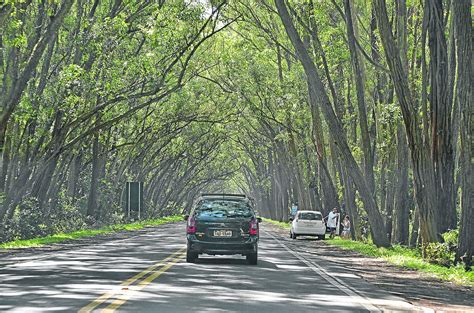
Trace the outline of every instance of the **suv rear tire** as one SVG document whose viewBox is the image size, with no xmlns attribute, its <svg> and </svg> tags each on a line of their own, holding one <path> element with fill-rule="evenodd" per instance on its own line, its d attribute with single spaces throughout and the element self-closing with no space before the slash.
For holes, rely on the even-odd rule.
<svg viewBox="0 0 474 313">
<path fill-rule="evenodd" d="M 191 252 L 188 250 L 187 249 L 186 256 L 186 262 L 189 263 L 195 263 L 198 258 L 198 254 L 196 253 Z"/>
<path fill-rule="evenodd" d="M 246 259 L 248 263 L 248 264 L 253 265 L 257 265 L 258 259 L 258 253 L 256 252 L 249 254 L 246 255 Z"/>
</svg>

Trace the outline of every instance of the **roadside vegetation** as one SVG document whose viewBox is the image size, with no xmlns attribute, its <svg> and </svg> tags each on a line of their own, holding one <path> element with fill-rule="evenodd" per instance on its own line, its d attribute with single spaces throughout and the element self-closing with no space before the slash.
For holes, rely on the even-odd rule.
<svg viewBox="0 0 474 313">
<path fill-rule="evenodd" d="M 23 240 L 18 240 L 7 242 L 0 244 L 0 249 L 7 249 L 26 248 L 35 247 L 83 238 L 122 231 L 133 231 L 142 229 L 146 227 L 151 227 L 174 222 L 182 221 L 183 217 L 180 215 L 174 215 L 176 216 L 171 216 L 154 219 L 145 220 L 129 223 L 111 225 L 102 228 L 94 229 L 84 229 L 67 233 L 60 233 L 43 237 L 41 237 Z"/>
<path fill-rule="evenodd" d="M 265 218 L 261 219 L 265 222 L 267 222 L 275 225 L 286 229 L 290 229 L 291 225 L 289 224 L 291 223 L 285 222 L 276 221 L 271 219 Z"/>
<path fill-rule="evenodd" d="M 467 286 L 474 286 L 474 271 L 466 271 L 462 264 L 446 266 L 431 263 L 425 258 L 423 258 L 420 250 L 396 245 L 389 248 L 377 247 L 374 244 L 357 241 L 347 240 L 336 237 L 337 238 L 325 240 L 328 243 L 346 249 L 358 252 L 367 256 L 381 258 L 391 264 L 405 268 L 419 271 L 440 279 Z M 454 260 L 454 253 L 448 253 L 451 257 L 450 260 Z"/>
</svg>

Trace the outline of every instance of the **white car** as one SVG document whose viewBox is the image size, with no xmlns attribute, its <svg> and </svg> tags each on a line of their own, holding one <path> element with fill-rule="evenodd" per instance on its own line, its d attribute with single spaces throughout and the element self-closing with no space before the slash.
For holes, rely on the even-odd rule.
<svg viewBox="0 0 474 313">
<path fill-rule="evenodd" d="M 295 239 L 299 236 L 316 236 L 320 239 L 324 240 L 326 231 L 326 225 L 323 219 L 321 212 L 317 211 L 311 211 L 301 210 L 303 211 L 298 211 L 293 220 L 291 217 L 290 219 L 292 223 L 290 231 L 290 238 Z"/>
</svg>

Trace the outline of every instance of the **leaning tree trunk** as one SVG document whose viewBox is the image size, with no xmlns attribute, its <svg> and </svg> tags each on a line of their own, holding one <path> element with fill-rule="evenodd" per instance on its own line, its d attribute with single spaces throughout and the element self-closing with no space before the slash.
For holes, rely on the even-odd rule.
<svg viewBox="0 0 474 313">
<path fill-rule="evenodd" d="M 356 186 L 364 202 L 372 229 L 374 243 L 378 246 L 389 246 L 390 244 L 385 235 L 385 229 L 382 217 L 368 185 L 364 177 L 351 152 L 342 126 L 338 120 L 316 67 L 301 39 L 292 21 L 284 0 L 275 0 L 279 15 L 287 33 L 299 57 L 305 71 L 306 76 L 310 83 L 310 87 L 314 89 L 318 102 L 322 108 L 332 136 L 341 153 L 341 156 L 349 173 L 353 179 Z"/>
<path fill-rule="evenodd" d="M 350 176 L 345 173 L 345 170 L 341 169 L 341 175 L 343 178 L 344 190 L 344 194 L 346 214 L 349 215 L 351 223 L 351 237 L 353 240 L 360 239 L 361 237 L 360 221 L 360 217 L 357 208 L 355 198 L 355 191 Z"/>
<path fill-rule="evenodd" d="M 333 208 L 339 208 L 339 204 L 335 188 L 327 166 L 327 159 L 324 138 L 322 130 L 320 112 L 317 101 L 317 98 L 308 80 L 307 80 L 309 100 L 312 117 L 312 140 L 314 143 L 319 165 L 319 174 L 323 196 L 323 207 L 322 212 L 325 214 L 329 213 Z"/>
<path fill-rule="evenodd" d="M 4 144 L 0 143 L 4 148 L 3 151 L 0 151 L 1 162 L 0 163 L 1 164 L 0 171 L 0 193 L 5 192 L 5 194 L 8 189 L 6 185 L 7 175 L 9 167 L 10 161 L 10 143 L 9 136 L 2 134 L 2 132 L 6 132 L 6 128 L 2 127 L 1 129 L 0 127 L 0 138 L 6 142 Z M 2 216 L 0 212 L 0 221 Z"/>
<path fill-rule="evenodd" d="M 38 38 L 27 60 L 23 69 L 8 92 L 6 92 L 4 97 L 0 97 L 0 149 L 0 156 L 3 150 L 5 131 L 9 122 L 10 118 L 18 105 L 25 89 L 34 73 L 37 66 L 40 61 L 44 51 L 51 38 L 56 34 L 63 23 L 63 21 L 73 5 L 74 0 L 65 0 L 55 15 L 51 16 L 51 20 L 42 36 Z"/>
<path fill-rule="evenodd" d="M 90 188 L 88 197 L 87 216 L 94 217 L 96 214 L 98 207 L 98 196 L 99 192 L 98 190 L 99 186 L 100 166 L 100 162 L 99 158 L 100 150 L 99 135 L 95 133 L 92 145 L 92 167 L 90 184 Z"/>
<path fill-rule="evenodd" d="M 430 82 L 430 89 L 429 98 L 431 105 L 431 137 L 432 141 L 431 148 L 435 177 L 437 204 L 437 216 L 438 230 L 442 233 L 450 229 L 456 228 L 456 217 L 454 197 L 454 151 L 452 135 L 452 122 L 451 118 L 452 106 L 452 100 L 449 95 L 450 94 L 448 80 L 449 75 L 448 70 L 448 63 L 447 44 L 445 34 L 443 0 L 426 0 L 425 5 L 428 12 L 428 30 L 430 58 L 429 74 Z"/>
<path fill-rule="evenodd" d="M 374 163 L 372 151 L 372 147 L 370 138 L 367 114 L 367 107 L 365 97 L 365 82 L 363 74 L 363 65 L 359 57 L 359 53 L 356 47 L 356 39 L 354 29 L 350 0 L 345 0 L 344 5 L 346 16 L 346 23 L 348 42 L 356 89 L 358 108 L 358 117 L 360 129 L 362 147 L 364 159 L 365 177 L 371 191 L 375 196 L 375 188 L 374 173 L 373 169 Z"/>
<path fill-rule="evenodd" d="M 408 245 L 409 235 L 409 212 L 408 199 L 409 195 L 408 184 L 408 150 L 404 128 L 399 125 L 397 129 L 397 189 L 395 199 L 395 209 L 394 216 L 395 224 L 393 241 L 402 245 Z"/>
<path fill-rule="evenodd" d="M 471 17 L 470 12 L 471 4 L 471 0 L 457 0 L 453 2 L 455 31 L 455 37 L 457 48 L 457 69 L 458 75 L 456 85 L 456 97 L 461 109 L 461 148 L 462 170 L 460 170 L 462 191 L 461 202 L 462 213 L 458 247 L 456 255 L 456 261 L 463 257 L 467 265 L 471 265 L 474 248 L 474 156 L 473 152 L 474 148 L 474 110 L 472 89 L 474 69 L 474 63 L 472 57 L 472 39 Z"/>
<path fill-rule="evenodd" d="M 400 57 L 400 53 L 393 36 L 391 26 L 388 17 L 385 0 L 374 0 L 374 6 L 381 39 L 392 78 L 404 120 L 411 156 L 417 204 L 420 210 L 420 227 L 423 244 L 427 244 L 430 242 L 436 242 L 440 240 L 436 218 L 437 198 L 432 196 L 436 194 L 434 173 L 430 155 L 429 145 L 423 139 L 419 128 L 418 117 L 418 113 L 411 96 L 407 76 Z"/>
<path fill-rule="evenodd" d="M 395 199 L 393 242 L 408 246 L 409 236 L 409 213 L 408 198 L 409 194 L 408 185 L 408 148 L 406 138 L 406 133 L 402 125 L 398 124 L 397 129 L 397 187 Z M 400 55 L 405 73 L 408 73 L 408 51 L 407 28 L 407 11 L 406 0 L 399 0 L 397 3 L 397 21 L 396 25 L 397 29 L 397 41 L 400 48 Z"/>
</svg>

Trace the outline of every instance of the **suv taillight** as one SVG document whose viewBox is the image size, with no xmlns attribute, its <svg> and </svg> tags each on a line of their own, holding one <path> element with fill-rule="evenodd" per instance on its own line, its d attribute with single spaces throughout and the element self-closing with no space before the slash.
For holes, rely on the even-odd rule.
<svg viewBox="0 0 474 313">
<path fill-rule="evenodd" d="M 196 222 L 193 216 L 191 216 L 188 218 L 187 227 L 187 234 L 195 234 L 196 232 Z"/>
<path fill-rule="evenodd" d="M 250 235 L 257 235 L 258 233 L 258 223 L 256 219 L 252 219 L 250 222 L 250 224 L 249 231 Z"/>
</svg>

